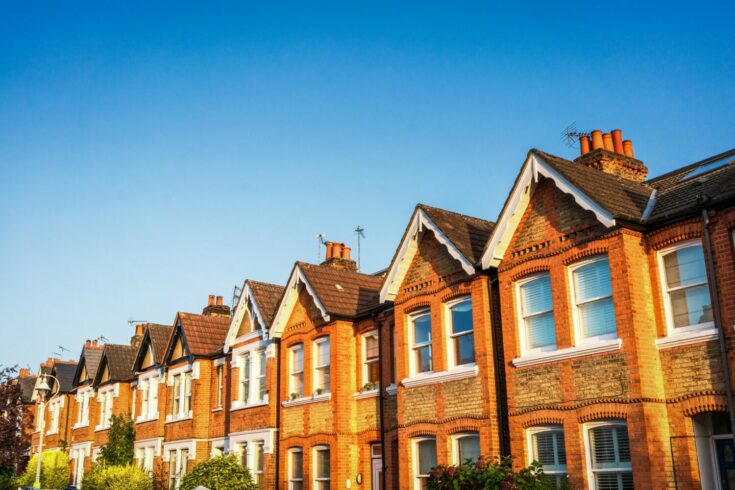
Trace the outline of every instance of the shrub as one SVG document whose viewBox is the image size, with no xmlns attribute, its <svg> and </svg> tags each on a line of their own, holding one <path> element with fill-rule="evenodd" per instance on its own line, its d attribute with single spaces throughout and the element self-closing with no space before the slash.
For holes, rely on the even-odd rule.
<svg viewBox="0 0 735 490">
<path fill-rule="evenodd" d="M 201 462 L 194 466 L 192 472 L 184 476 L 179 490 L 192 490 L 200 485 L 208 488 L 212 490 L 254 490 L 258 487 L 252 481 L 249 471 L 240 465 L 236 456 L 232 455 L 215 457 L 207 461 Z"/>
<path fill-rule="evenodd" d="M 16 479 L 12 473 L 7 471 L 0 471 L 0 490 L 15 490 L 18 488 L 18 484 L 16 484 Z"/>
<path fill-rule="evenodd" d="M 143 469 L 133 465 L 128 465 L 120 466 L 97 464 L 83 476 L 82 485 L 85 490 L 152 490 L 152 479 L 147 475 Z"/>
<path fill-rule="evenodd" d="M 61 451 L 45 451 L 43 454 L 41 468 L 41 486 L 45 489 L 63 489 L 67 487 L 70 475 L 69 468 L 69 459 L 66 453 Z M 32 486 L 35 481 L 36 470 L 38 458 L 37 454 L 31 458 L 24 473 L 17 478 L 16 484 L 19 486 Z"/>
<path fill-rule="evenodd" d="M 467 460 L 464 464 L 453 466 L 438 466 L 432 469 L 428 484 L 429 490 L 472 490 L 476 489 L 501 490 L 553 490 L 557 488 L 555 482 L 549 476 L 544 474 L 539 463 L 535 462 L 517 472 L 513 471 L 511 458 L 505 458 L 489 461 L 481 457 L 476 461 Z"/>
<path fill-rule="evenodd" d="M 110 428 L 108 438 L 108 442 L 100 451 L 98 462 L 103 465 L 114 466 L 126 466 L 133 463 L 134 455 L 135 430 L 133 424 L 133 422 L 129 416 L 123 416 L 113 415 L 110 420 Z"/>
</svg>

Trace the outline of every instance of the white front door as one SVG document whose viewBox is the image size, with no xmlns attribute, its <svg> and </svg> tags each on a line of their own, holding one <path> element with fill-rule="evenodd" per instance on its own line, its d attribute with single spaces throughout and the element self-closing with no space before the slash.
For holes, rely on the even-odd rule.
<svg viewBox="0 0 735 490">
<path fill-rule="evenodd" d="M 373 458 L 372 461 L 372 490 L 382 490 L 382 473 L 383 469 L 382 458 Z"/>
</svg>

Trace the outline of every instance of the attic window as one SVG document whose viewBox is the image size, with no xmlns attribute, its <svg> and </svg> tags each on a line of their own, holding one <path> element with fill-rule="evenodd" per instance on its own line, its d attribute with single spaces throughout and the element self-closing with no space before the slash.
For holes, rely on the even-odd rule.
<svg viewBox="0 0 735 490">
<path fill-rule="evenodd" d="M 344 291 L 344 288 L 339 284 L 335 284 L 335 287 L 340 291 Z"/>
<path fill-rule="evenodd" d="M 680 179 L 680 181 L 688 180 L 697 177 L 706 173 L 717 169 L 727 164 L 735 162 L 735 156 L 731 154 L 730 155 L 723 157 L 707 163 L 701 164 L 692 170 Z"/>
</svg>

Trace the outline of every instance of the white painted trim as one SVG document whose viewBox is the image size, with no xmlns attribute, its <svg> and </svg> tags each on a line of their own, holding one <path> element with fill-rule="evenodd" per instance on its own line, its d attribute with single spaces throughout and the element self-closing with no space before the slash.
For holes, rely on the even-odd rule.
<svg viewBox="0 0 735 490">
<path fill-rule="evenodd" d="M 576 291 L 574 279 L 574 272 L 580 268 L 603 260 L 608 263 L 608 271 L 610 266 L 609 262 L 609 258 L 607 254 L 600 254 L 581 260 L 570 265 L 567 269 L 567 276 L 572 313 L 573 325 L 573 329 L 575 345 L 580 346 L 584 344 L 614 339 L 618 337 L 617 328 L 617 320 L 615 317 L 615 301 L 613 297 L 612 274 L 610 273 L 610 298 L 613 303 L 613 318 L 615 322 L 615 332 L 589 337 L 582 337 L 581 321 L 579 313 L 579 308 L 576 298 Z M 604 299 L 608 297 L 602 297 L 598 299 Z"/>
<path fill-rule="evenodd" d="M 571 195 L 582 208 L 593 212 L 600 223 L 608 228 L 615 226 L 616 222 L 611 213 L 598 204 L 550 166 L 542 157 L 534 153 L 527 158 L 522 167 L 516 183 L 489 239 L 481 260 L 482 268 L 497 267 L 504 256 L 507 247 L 518 226 L 533 193 L 539 174 L 551 179 L 561 191 Z"/>
<path fill-rule="evenodd" d="M 526 446 L 526 460 L 529 465 L 534 461 L 534 451 L 533 436 L 540 433 L 549 432 L 561 432 L 562 440 L 565 437 L 564 428 L 562 424 L 544 424 L 540 425 L 532 426 L 525 430 Z M 567 464 L 564 464 L 564 469 L 549 470 L 549 469 L 544 470 L 545 474 L 552 476 L 568 474 L 568 468 Z"/>
<path fill-rule="evenodd" d="M 479 447 L 482 448 L 480 434 L 478 431 L 464 431 L 462 432 L 454 433 L 449 436 L 450 441 L 451 445 L 450 464 L 456 465 L 463 464 L 465 461 L 460 461 L 459 452 L 459 440 L 466 437 L 477 437 L 479 442 Z"/>
<path fill-rule="evenodd" d="M 434 363 L 434 355 L 435 351 L 434 346 L 434 339 L 432 335 L 430 342 L 431 354 L 432 358 L 431 363 L 432 370 L 424 373 L 417 373 L 416 367 L 415 350 L 415 330 L 414 323 L 416 319 L 425 315 L 428 315 L 433 329 L 433 320 L 430 307 L 426 307 L 412 311 L 406 315 L 406 324 L 408 328 L 408 338 L 409 342 L 408 346 L 409 378 L 413 378 L 422 375 L 433 373 Z"/>
<path fill-rule="evenodd" d="M 408 378 L 403 379 L 401 383 L 404 387 L 409 388 L 431 384 L 441 383 L 474 377 L 478 374 L 478 368 L 476 364 L 468 364 L 459 366 L 450 370 L 437 372 L 421 373 Z"/>
<path fill-rule="evenodd" d="M 169 452 L 172 450 L 188 449 L 188 459 L 192 460 L 196 459 L 196 447 L 198 442 L 206 442 L 206 440 L 198 439 L 188 439 L 188 440 L 168 442 L 164 442 L 163 447 L 163 453 L 162 457 L 164 462 L 169 462 Z"/>
<path fill-rule="evenodd" d="M 590 446 L 589 433 L 590 429 L 602 426 L 625 426 L 627 432 L 627 423 L 623 420 L 602 420 L 600 421 L 592 422 L 583 424 L 582 428 L 585 453 L 586 466 L 588 478 L 588 486 L 589 490 L 596 490 L 596 484 L 595 473 L 592 468 L 591 445 Z M 615 469 L 611 472 L 619 473 L 619 469 Z"/>
<path fill-rule="evenodd" d="M 658 190 L 654 189 L 651 194 L 648 201 L 641 218 L 642 221 L 645 222 L 648 220 L 655 206 L 657 199 L 657 191 Z"/>
<path fill-rule="evenodd" d="M 655 345 L 659 350 L 663 350 L 676 347 L 705 342 L 717 340 L 719 336 L 718 328 L 712 328 L 705 328 L 705 329 L 672 334 L 666 337 L 655 339 Z"/>
<path fill-rule="evenodd" d="M 435 453 L 437 453 L 437 459 L 436 463 L 438 463 L 438 444 L 435 436 L 431 435 L 412 437 L 410 441 L 411 443 L 412 459 L 411 478 L 412 482 L 411 487 L 415 490 L 421 490 L 421 486 L 419 476 L 419 455 L 418 444 L 423 441 L 428 440 L 433 440 L 436 448 Z"/>
<path fill-rule="evenodd" d="M 424 227 L 432 231 L 439 243 L 445 246 L 449 254 L 461 264 L 463 270 L 469 275 L 473 275 L 475 271 L 474 265 L 442 231 L 423 209 L 417 208 L 399 247 L 399 250 L 394 261 L 389 270 L 380 292 L 380 303 L 395 299 L 397 288 L 403 281 L 407 268 L 417 251 L 416 236 Z M 412 241 L 414 246 L 410 247 Z"/>
<path fill-rule="evenodd" d="M 360 392 L 356 392 L 353 397 L 357 400 L 359 400 L 377 397 L 379 394 L 379 390 L 377 389 L 372 389 L 374 390 L 369 390 Z"/>
<path fill-rule="evenodd" d="M 330 322 L 330 316 L 326 309 L 321 302 L 298 264 L 294 268 L 286 287 L 285 293 L 278 307 L 270 329 L 269 337 L 274 338 L 280 338 L 281 334 L 285 328 L 289 316 L 296 303 L 299 294 L 298 285 L 304 286 L 322 315 L 322 319 L 326 322 Z"/>
<path fill-rule="evenodd" d="M 447 365 L 450 370 L 464 365 L 458 364 L 455 357 L 455 347 L 454 349 L 455 338 L 466 335 L 472 335 L 474 339 L 475 327 L 475 317 L 471 293 L 462 296 L 454 298 L 442 304 L 442 315 L 443 319 L 442 326 Z M 471 332 L 466 332 L 457 336 L 453 336 L 453 322 L 451 313 L 452 308 L 457 305 L 469 300 L 473 324 Z M 476 351 L 472 353 L 476 359 Z"/>
<path fill-rule="evenodd" d="M 250 338 L 259 337 L 267 333 L 268 326 L 264 322 L 263 317 L 248 281 L 246 281 L 244 289 L 239 299 L 228 331 L 223 349 L 224 354 L 228 353 L 232 345 Z M 253 312 L 264 330 L 262 331 L 255 331 L 238 338 L 236 336 L 246 312 L 250 313 L 247 308 L 248 298 L 253 306 Z"/>
<path fill-rule="evenodd" d="M 285 400 L 281 403 L 283 407 L 290 407 L 308 404 L 326 401 L 331 401 L 331 392 L 318 395 L 313 395 L 309 397 L 304 397 L 298 398 L 294 400 Z"/>
<path fill-rule="evenodd" d="M 229 434 L 228 439 L 230 451 L 234 451 L 234 449 L 244 442 L 250 443 L 258 441 L 262 441 L 264 444 L 264 454 L 272 454 L 275 448 L 276 433 L 278 429 L 272 428 L 267 428 L 265 429 L 260 429 L 235 432 Z"/>
<path fill-rule="evenodd" d="M 553 293 L 551 290 L 550 271 L 542 271 L 524 277 L 515 282 L 514 288 L 515 300 L 515 304 L 517 315 L 517 326 L 519 334 L 520 347 L 521 357 L 547 352 L 556 351 L 556 328 L 553 299 Z M 536 280 L 543 278 L 548 276 L 549 282 L 550 293 L 552 297 L 552 304 L 551 313 L 554 320 L 554 344 L 550 345 L 533 348 L 529 348 L 529 339 L 526 331 L 525 320 L 523 313 L 524 306 L 521 292 L 521 288 L 525 285 Z"/>
<path fill-rule="evenodd" d="M 578 346 L 561 349 L 553 351 L 527 355 L 522 357 L 516 358 L 511 361 L 514 367 L 523 367 L 552 362 L 556 362 L 573 358 L 620 350 L 622 345 L 622 340 L 618 338 L 617 339 L 607 340 L 584 344 Z"/>
<path fill-rule="evenodd" d="M 161 456 L 161 451 L 163 443 L 164 437 L 157 437 L 143 440 L 135 441 L 134 446 L 135 450 L 142 449 L 153 447 L 154 449 L 154 456 L 159 457 Z"/>
<path fill-rule="evenodd" d="M 254 402 L 247 404 L 243 403 L 238 400 L 232 402 L 231 410 L 232 412 L 244 409 L 253 408 L 264 406 L 268 405 L 269 397 L 267 392 L 262 401 Z"/>
<path fill-rule="evenodd" d="M 92 447 L 92 441 L 88 441 L 84 442 L 76 443 L 70 446 L 70 459 L 77 459 L 79 451 L 84 451 L 85 457 L 89 457 L 91 455 Z"/>
<path fill-rule="evenodd" d="M 192 380 L 199 379 L 199 361 L 196 361 L 192 363 L 187 363 L 181 366 L 169 369 L 168 373 L 167 378 L 166 386 L 173 386 L 173 377 L 178 374 L 185 373 L 191 371 L 192 373 Z"/>
</svg>

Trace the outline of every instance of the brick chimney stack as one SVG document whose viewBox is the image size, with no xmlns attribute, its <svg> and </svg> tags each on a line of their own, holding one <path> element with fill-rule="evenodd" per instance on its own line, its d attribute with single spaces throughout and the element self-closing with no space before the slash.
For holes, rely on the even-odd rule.
<svg viewBox="0 0 735 490">
<path fill-rule="evenodd" d="M 138 347 L 142 341 L 147 325 L 147 323 L 139 323 L 135 325 L 135 330 L 134 335 L 130 338 L 130 345 L 135 346 L 133 347 Z"/>
<path fill-rule="evenodd" d="M 19 370 L 18 377 L 21 378 L 26 378 L 30 377 L 30 369 L 28 368 L 20 368 Z"/>
<path fill-rule="evenodd" d="M 580 137 L 580 150 L 581 154 L 574 163 L 582 164 L 625 179 L 640 182 L 645 180 L 648 170 L 642 162 L 634 158 L 632 140 L 623 140 L 621 130 L 617 129 L 603 134 L 601 130 L 593 130 L 590 136 L 584 135 Z"/>
<path fill-rule="evenodd" d="M 208 302 L 207 306 L 203 309 L 202 314 L 207 315 L 230 316 L 231 312 L 230 307 L 223 304 L 223 297 L 221 296 L 209 295 Z"/>
<path fill-rule="evenodd" d="M 355 261 L 351 259 L 351 248 L 340 242 L 325 242 L 326 252 L 325 261 L 320 265 L 331 267 L 337 269 L 348 270 L 353 272 L 357 272 L 357 265 Z"/>
</svg>

